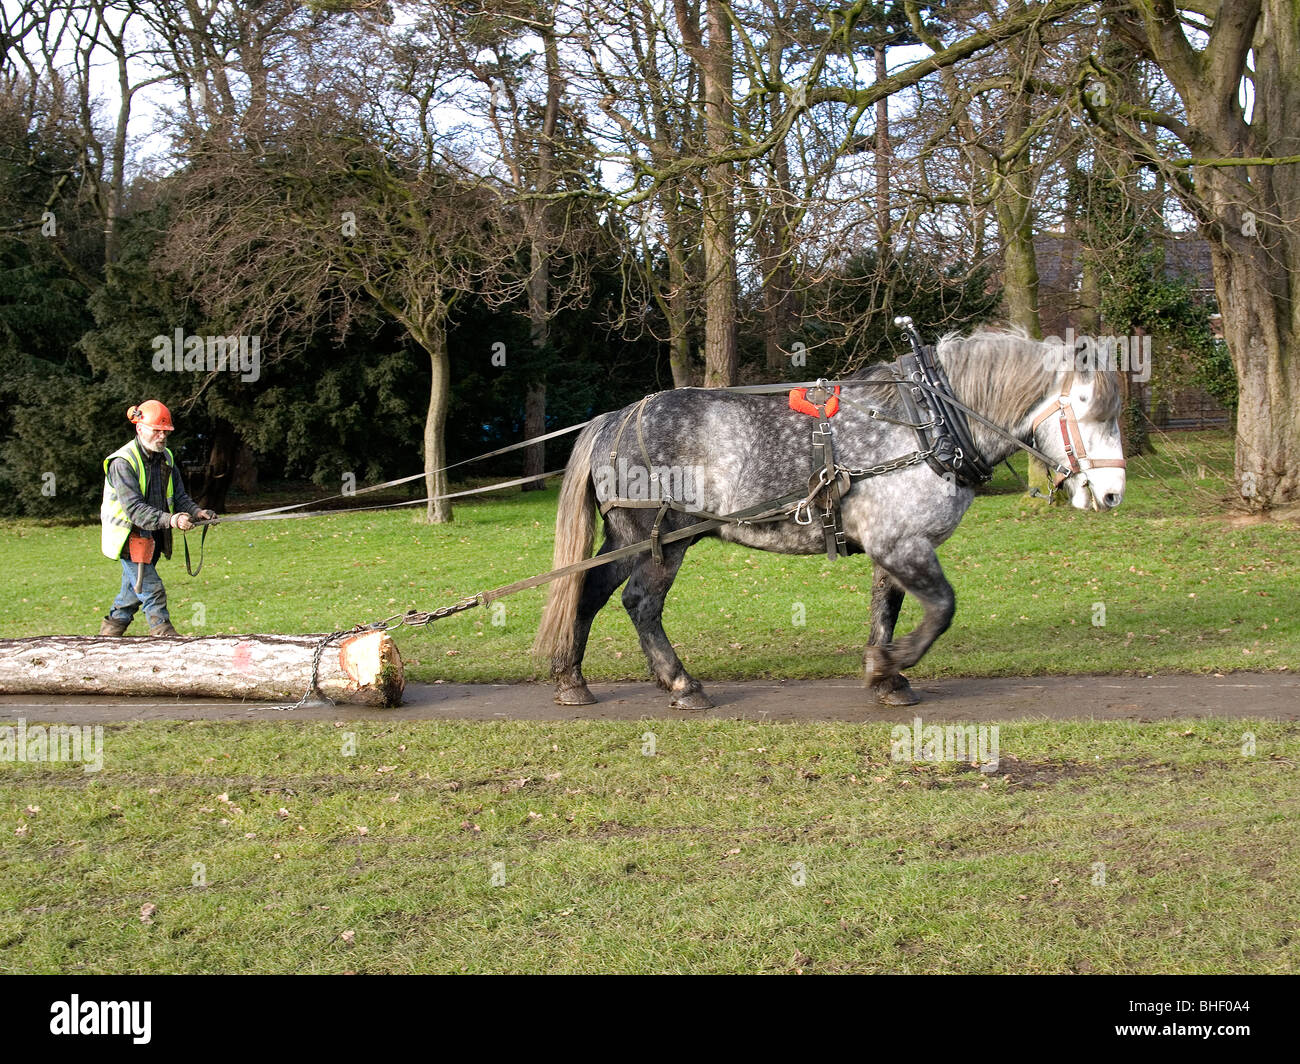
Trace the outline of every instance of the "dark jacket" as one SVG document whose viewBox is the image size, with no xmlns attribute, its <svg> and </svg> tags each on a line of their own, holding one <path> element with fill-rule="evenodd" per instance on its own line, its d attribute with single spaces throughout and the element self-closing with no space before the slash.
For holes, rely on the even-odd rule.
<svg viewBox="0 0 1300 1064">
<path fill-rule="evenodd" d="M 163 555 L 170 559 L 172 551 L 172 535 L 165 493 L 167 477 L 165 452 L 153 453 L 141 446 L 137 438 L 133 443 L 143 460 L 146 477 L 146 495 L 141 496 L 137 475 L 125 459 L 118 458 L 109 463 L 108 476 L 135 531 L 151 532 Z M 197 519 L 200 509 L 185 491 L 179 466 L 172 466 L 174 512 L 185 512 Z M 128 547 L 124 545 L 121 557 L 128 557 Z M 154 556 L 156 562 L 159 552 L 156 547 Z"/>
</svg>

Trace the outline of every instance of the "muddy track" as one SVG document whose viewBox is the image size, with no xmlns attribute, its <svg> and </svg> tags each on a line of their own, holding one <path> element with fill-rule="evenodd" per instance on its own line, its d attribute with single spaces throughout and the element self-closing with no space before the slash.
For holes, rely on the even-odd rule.
<svg viewBox="0 0 1300 1064">
<path fill-rule="evenodd" d="M 918 681 L 913 686 L 923 700 L 916 707 L 884 707 L 871 702 L 862 686 L 851 680 L 721 682 L 705 686 L 717 708 L 699 713 L 668 709 L 666 694 L 650 683 L 592 684 L 598 704 L 581 707 L 555 706 L 548 686 L 532 684 L 409 684 L 403 705 L 395 709 L 317 704 L 290 711 L 270 705 L 201 699 L 180 701 L 82 696 L 0 695 L 0 724 L 22 718 L 32 722 L 105 723 L 138 720 L 549 720 L 738 719 L 771 722 L 813 721 L 910 722 L 917 714 L 932 723 L 1057 719 L 1101 719 L 1139 721 L 1209 717 L 1300 720 L 1300 673 L 1275 672 L 1216 675 L 1115 676 L 1111 675 L 1014 678 L 950 678 Z"/>
</svg>

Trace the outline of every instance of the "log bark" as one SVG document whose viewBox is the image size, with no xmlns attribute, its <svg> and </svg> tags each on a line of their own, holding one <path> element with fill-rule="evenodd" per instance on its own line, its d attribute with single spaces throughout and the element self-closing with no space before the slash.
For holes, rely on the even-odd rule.
<svg viewBox="0 0 1300 1064">
<path fill-rule="evenodd" d="M 259 701 L 296 701 L 306 692 L 311 678 L 313 654 L 325 635 L 239 635 L 180 638 L 35 637 L 0 641 L 0 693 L 157 696 L 176 695 Z M 398 649 L 385 631 L 339 636 L 321 652 L 315 690 L 335 702 L 389 706 L 400 705 L 405 675 Z"/>
</svg>

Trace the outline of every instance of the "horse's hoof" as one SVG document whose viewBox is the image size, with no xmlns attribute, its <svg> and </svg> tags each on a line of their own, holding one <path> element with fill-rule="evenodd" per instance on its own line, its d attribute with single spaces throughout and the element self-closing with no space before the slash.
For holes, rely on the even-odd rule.
<svg viewBox="0 0 1300 1064">
<path fill-rule="evenodd" d="M 912 689 L 908 680 L 900 674 L 894 675 L 877 681 L 871 685 L 879 703 L 883 705 L 900 707 L 918 704 L 920 700 Z"/>
<path fill-rule="evenodd" d="M 597 702 L 585 684 L 577 687 L 566 687 L 557 689 L 554 700 L 557 704 L 567 706 L 578 706 L 594 704 Z"/>
<path fill-rule="evenodd" d="M 700 690 L 686 692 L 673 698 L 670 704 L 670 708 L 682 710 L 689 710 L 696 711 L 714 708 L 714 703 Z"/>
<path fill-rule="evenodd" d="M 877 697 L 878 704 L 897 707 L 902 707 L 916 705 L 921 701 L 908 685 L 901 689 L 880 691 Z"/>
</svg>

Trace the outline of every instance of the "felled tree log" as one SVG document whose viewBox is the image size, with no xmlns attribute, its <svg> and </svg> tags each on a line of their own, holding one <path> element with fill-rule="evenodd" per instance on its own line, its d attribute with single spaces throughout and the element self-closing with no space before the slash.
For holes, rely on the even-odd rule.
<svg viewBox="0 0 1300 1064">
<path fill-rule="evenodd" d="M 313 656 L 324 635 L 248 635 L 184 638 L 122 637 L 35 637 L 0 641 L 0 693 L 85 694 L 148 696 L 181 695 L 247 700 L 297 702 L 310 684 Z M 397 706 L 404 690 L 404 673 L 399 652 L 387 632 L 375 631 L 337 637 L 321 651 L 315 690 L 335 702 Z"/>
</svg>

